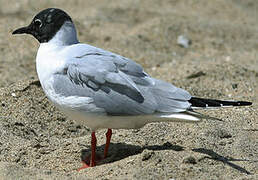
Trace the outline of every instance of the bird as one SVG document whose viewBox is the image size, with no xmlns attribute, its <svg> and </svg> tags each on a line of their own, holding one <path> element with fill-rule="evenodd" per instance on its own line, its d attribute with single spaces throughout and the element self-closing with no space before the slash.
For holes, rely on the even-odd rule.
<svg viewBox="0 0 258 180">
<path fill-rule="evenodd" d="M 195 109 L 202 108 L 206 109 L 210 108 L 236 106 L 248 106 L 253 103 L 246 101 L 227 101 L 195 97 L 185 90 L 177 87 L 169 83 L 152 77 L 146 73 L 141 65 L 130 59 L 112 52 L 86 44 L 79 42 L 75 26 L 71 17 L 63 10 L 56 8 L 47 8 L 36 14 L 31 23 L 27 26 L 19 28 L 13 31 L 12 34 L 28 34 L 33 36 L 40 44 L 36 57 L 36 68 L 38 77 L 44 92 L 50 101 L 65 114 L 72 119 L 87 126 L 91 129 L 91 156 L 87 159 L 82 160 L 83 166 L 77 170 L 96 166 L 96 146 L 97 142 L 95 131 L 99 129 L 107 129 L 106 140 L 103 159 L 108 156 L 108 150 L 112 134 L 112 129 L 137 129 L 142 127 L 148 123 L 157 122 L 198 122 L 207 117 L 195 111 Z"/>
</svg>

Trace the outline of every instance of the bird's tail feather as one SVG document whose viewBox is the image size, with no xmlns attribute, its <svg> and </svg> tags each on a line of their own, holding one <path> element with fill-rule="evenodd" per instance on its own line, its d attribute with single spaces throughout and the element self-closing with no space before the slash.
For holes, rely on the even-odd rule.
<svg viewBox="0 0 258 180">
<path fill-rule="evenodd" d="M 196 109 L 202 109 L 215 108 L 224 107 L 243 106 L 248 106 L 253 104 L 251 102 L 243 101 L 226 101 L 211 99 L 193 97 L 187 102 L 191 103 L 191 107 L 187 110 L 183 112 L 175 113 L 167 113 L 157 114 L 157 118 L 158 117 L 156 121 L 175 122 L 187 122 L 191 123 L 199 122 L 203 119 L 222 121 L 221 119 L 213 117 L 194 111 Z"/>
<path fill-rule="evenodd" d="M 193 123 L 201 121 L 201 119 L 196 113 L 196 116 L 193 112 L 187 111 L 183 112 L 175 113 L 164 113 L 156 115 L 159 117 L 155 120 L 159 121 L 170 122 L 186 122 Z"/>
<path fill-rule="evenodd" d="M 201 119 L 206 119 L 219 121 L 223 121 L 223 120 L 218 118 L 206 115 L 192 110 L 188 110 L 190 111 L 186 111 L 190 114 L 192 114 L 192 115 Z"/>
<path fill-rule="evenodd" d="M 174 113 L 167 113 L 158 115 L 157 121 L 170 122 L 179 122 L 194 123 L 202 121 L 202 119 L 207 119 L 219 121 L 223 121 L 221 119 L 209 116 L 192 110 L 188 110 L 184 112 Z"/>
</svg>

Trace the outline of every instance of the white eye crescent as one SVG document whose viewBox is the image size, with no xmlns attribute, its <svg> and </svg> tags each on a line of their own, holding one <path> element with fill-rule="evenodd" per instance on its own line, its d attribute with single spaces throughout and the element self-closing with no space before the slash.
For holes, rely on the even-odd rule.
<svg viewBox="0 0 258 180">
<path fill-rule="evenodd" d="M 35 25 L 39 27 L 43 26 L 42 25 L 42 23 L 40 19 L 36 19 L 34 22 Z"/>
</svg>

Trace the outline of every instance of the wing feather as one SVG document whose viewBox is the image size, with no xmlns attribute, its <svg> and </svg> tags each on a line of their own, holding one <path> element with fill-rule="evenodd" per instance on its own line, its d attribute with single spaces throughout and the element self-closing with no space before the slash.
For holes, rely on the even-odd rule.
<svg viewBox="0 0 258 180">
<path fill-rule="evenodd" d="M 187 101 L 192 97 L 189 93 L 182 89 L 176 87 L 171 84 L 152 78 L 148 74 L 144 72 L 142 67 L 138 64 L 130 59 L 121 56 L 92 46 L 79 44 L 73 46 L 77 49 L 76 57 L 73 49 L 71 49 L 70 58 L 67 62 L 66 73 L 57 77 L 69 82 L 66 88 L 66 95 L 73 93 L 73 95 L 85 96 L 93 98 L 95 106 L 105 109 L 107 113 L 115 115 L 123 115 L 127 114 L 134 115 L 138 114 L 165 113 L 182 112 L 186 110 L 190 107 L 190 103 Z M 61 88 L 55 88 L 63 92 Z"/>
<path fill-rule="evenodd" d="M 144 101 L 144 97 L 141 94 L 135 83 L 116 67 L 116 65 L 111 61 L 103 60 L 99 57 L 94 57 L 90 56 L 84 56 L 83 60 L 81 59 L 76 59 L 70 64 L 68 64 L 67 73 L 71 81 L 78 85 L 85 85 L 95 91 L 102 89 L 107 90 L 104 92 L 108 93 L 112 90 L 129 97 L 130 98 L 139 103 L 141 103 Z"/>
</svg>

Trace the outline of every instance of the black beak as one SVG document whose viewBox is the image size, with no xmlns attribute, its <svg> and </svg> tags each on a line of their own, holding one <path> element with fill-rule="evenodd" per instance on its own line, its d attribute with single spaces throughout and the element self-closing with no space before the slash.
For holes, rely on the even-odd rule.
<svg viewBox="0 0 258 180">
<path fill-rule="evenodd" d="M 25 27 L 23 27 L 15 30 L 15 31 L 12 32 L 12 34 L 31 34 L 31 32 L 29 26 Z"/>
</svg>

